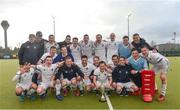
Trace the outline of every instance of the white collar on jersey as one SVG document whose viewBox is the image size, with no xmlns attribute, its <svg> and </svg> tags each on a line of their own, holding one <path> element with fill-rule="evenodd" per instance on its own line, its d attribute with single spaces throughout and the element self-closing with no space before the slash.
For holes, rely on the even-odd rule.
<svg viewBox="0 0 180 110">
<path fill-rule="evenodd" d="M 141 57 L 140 57 L 137 59 L 135 59 L 132 57 L 135 62 L 139 62 L 137 61 L 140 60 Z"/>
</svg>

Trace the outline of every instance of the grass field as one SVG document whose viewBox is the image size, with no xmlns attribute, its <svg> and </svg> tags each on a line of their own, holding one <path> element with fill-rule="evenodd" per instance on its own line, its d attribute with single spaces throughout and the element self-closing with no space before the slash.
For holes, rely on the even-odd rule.
<svg viewBox="0 0 180 110">
<path fill-rule="evenodd" d="M 47 98 L 44 100 L 40 100 L 38 97 L 35 101 L 25 100 L 25 102 L 20 102 L 19 103 L 18 98 L 15 94 L 15 83 L 11 82 L 12 77 L 14 76 L 16 71 L 18 67 L 18 60 L 0 60 L 0 109 L 35 109 L 33 108 L 42 109 L 108 109 L 108 107 L 107 103 L 101 103 L 98 101 L 99 97 L 97 97 L 94 93 L 90 93 L 86 94 L 82 97 L 76 97 L 70 94 L 62 101 L 57 101 L 55 98 L 54 94 L 49 94 Z M 109 97 L 111 102 L 114 109 L 166 109 L 179 109 L 180 107 L 180 88 L 179 84 L 180 78 L 180 57 L 173 57 L 169 58 L 171 65 L 168 75 L 168 88 L 166 101 L 160 103 L 155 100 L 151 103 L 146 103 L 141 100 L 141 96 L 135 96 L 121 97 L 114 94 L 113 95 Z M 160 82 L 159 77 L 155 77 L 158 83 L 158 87 L 160 87 Z M 157 94 L 156 97 L 158 96 Z"/>
</svg>

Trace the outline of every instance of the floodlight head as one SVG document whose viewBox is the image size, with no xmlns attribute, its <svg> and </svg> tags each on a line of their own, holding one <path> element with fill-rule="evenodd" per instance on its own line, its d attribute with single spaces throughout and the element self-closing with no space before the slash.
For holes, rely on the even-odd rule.
<svg viewBox="0 0 180 110">
<path fill-rule="evenodd" d="M 8 29 L 9 25 L 8 21 L 4 20 L 1 22 L 1 25 L 5 31 Z"/>
</svg>

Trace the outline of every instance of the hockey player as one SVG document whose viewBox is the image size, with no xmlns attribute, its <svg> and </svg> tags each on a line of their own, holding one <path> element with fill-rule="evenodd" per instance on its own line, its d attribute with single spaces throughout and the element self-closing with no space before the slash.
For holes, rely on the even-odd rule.
<svg viewBox="0 0 180 110">
<path fill-rule="evenodd" d="M 19 96 L 19 101 L 24 101 L 25 97 L 26 96 L 30 96 L 30 99 L 33 100 L 35 99 L 33 98 L 35 98 L 33 93 L 36 91 L 32 88 L 32 77 L 35 72 L 35 71 L 32 67 L 31 69 L 31 64 L 29 63 L 25 63 L 16 74 L 13 78 L 12 81 L 16 81 L 17 82 L 16 87 L 16 95 Z"/>
<path fill-rule="evenodd" d="M 92 82 L 91 82 L 93 79 L 93 74 L 92 73 L 96 68 L 94 65 L 88 62 L 88 57 L 85 55 L 84 54 L 81 58 L 81 62 L 82 61 L 80 65 L 79 66 L 81 70 L 84 75 L 84 79 L 83 82 L 85 84 L 85 88 L 87 91 L 91 91 L 92 89 Z M 83 95 L 83 91 L 82 93 L 83 89 L 81 87 L 80 91 L 81 95 Z M 81 81 L 80 84 L 83 84 L 81 83 Z M 81 85 L 80 86 L 83 87 Z"/>
<path fill-rule="evenodd" d="M 159 53 L 158 52 L 154 52 L 149 50 L 148 47 L 145 46 L 141 48 L 142 55 L 149 63 L 153 65 L 152 70 L 154 70 L 156 74 L 159 72 L 160 72 L 160 77 L 162 84 L 161 89 L 161 93 L 158 99 L 158 101 L 164 101 L 165 99 L 166 92 L 167 86 L 167 76 L 169 65 L 169 60 L 165 57 Z"/>
<path fill-rule="evenodd" d="M 119 65 L 116 67 L 115 68 L 112 73 L 113 84 L 112 82 L 112 84 L 114 88 L 115 88 L 117 93 L 121 95 L 126 95 L 124 96 L 128 95 L 127 90 L 131 91 L 132 92 L 137 91 L 138 89 L 138 87 L 132 82 L 130 78 L 130 74 L 136 74 L 136 71 L 130 66 L 132 65 L 127 65 L 125 59 L 125 57 L 121 56 L 119 59 Z"/>
<path fill-rule="evenodd" d="M 62 100 L 60 99 L 59 98 L 61 87 L 63 90 L 63 95 L 66 96 L 67 96 L 68 91 L 67 88 L 69 85 L 73 91 L 73 92 L 75 96 L 79 96 L 80 94 L 80 93 L 77 86 L 79 85 L 77 85 L 77 81 L 78 81 L 84 78 L 84 74 L 81 71 L 79 67 L 72 62 L 72 58 L 68 56 L 66 57 L 65 58 L 65 62 L 63 66 L 59 68 L 58 72 L 56 74 L 55 78 L 56 82 L 55 86 L 56 90 L 56 97 L 58 100 Z"/>
</svg>

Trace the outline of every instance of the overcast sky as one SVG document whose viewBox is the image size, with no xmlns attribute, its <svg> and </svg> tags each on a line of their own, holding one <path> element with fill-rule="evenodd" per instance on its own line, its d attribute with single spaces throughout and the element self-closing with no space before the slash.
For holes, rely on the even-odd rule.
<svg viewBox="0 0 180 110">
<path fill-rule="evenodd" d="M 0 21 L 4 20 L 8 20 L 10 26 L 8 30 L 8 46 L 13 47 L 20 43 L 27 41 L 29 33 L 36 33 L 36 31 L 43 31 L 43 37 L 47 39 L 49 34 L 53 34 L 53 21 L 52 16 L 55 16 L 56 24 L 56 41 L 62 41 L 68 33 L 73 37 L 77 37 L 81 40 L 83 35 L 87 33 L 94 40 L 96 34 L 101 33 L 105 40 L 111 32 L 115 32 L 119 40 L 122 36 L 127 35 L 127 17 L 128 13 L 132 13 L 132 16 L 130 16 L 130 37 L 134 33 L 138 33 L 149 42 L 154 41 L 160 43 L 172 42 L 173 32 L 177 32 L 177 38 L 176 43 L 180 42 L 180 0 L 0 0 Z M 4 47 L 4 34 L 2 28 L 0 28 L 0 45 Z"/>
</svg>

